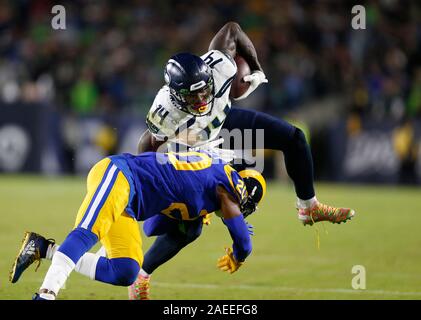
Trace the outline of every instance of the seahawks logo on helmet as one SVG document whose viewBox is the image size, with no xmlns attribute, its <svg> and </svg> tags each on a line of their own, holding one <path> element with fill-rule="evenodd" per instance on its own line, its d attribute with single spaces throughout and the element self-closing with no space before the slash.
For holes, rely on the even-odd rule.
<svg viewBox="0 0 421 320">
<path fill-rule="evenodd" d="M 247 197 L 245 197 L 240 205 L 241 212 L 243 213 L 244 218 L 256 211 L 258 205 L 263 199 L 265 195 L 266 191 L 266 182 L 264 178 L 258 171 L 250 169 L 245 169 L 247 170 L 240 171 L 239 174 L 242 178 L 245 184 L 247 191 Z"/>
</svg>

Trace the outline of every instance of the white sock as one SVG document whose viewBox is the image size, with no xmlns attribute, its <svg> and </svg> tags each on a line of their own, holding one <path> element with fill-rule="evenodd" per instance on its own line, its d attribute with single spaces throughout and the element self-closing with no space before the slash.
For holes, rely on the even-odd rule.
<svg viewBox="0 0 421 320">
<path fill-rule="evenodd" d="M 57 295 L 59 291 L 63 286 L 75 266 L 74 262 L 67 256 L 61 252 L 56 252 L 53 256 L 52 263 L 47 272 L 42 285 L 40 289 L 46 289 L 53 292 Z"/>
<path fill-rule="evenodd" d="M 139 274 L 140 275 L 143 277 L 150 277 L 150 274 L 149 274 L 142 269 L 140 269 Z"/>
<path fill-rule="evenodd" d="M 55 245 L 49 245 L 47 249 L 46 255 L 46 259 L 48 260 L 52 260 L 53 257 L 57 250 L 58 250 L 59 246 L 58 244 L 53 244 Z"/>
<path fill-rule="evenodd" d="M 96 267 L 99 259 L 102 256 L 97 254 L 86 252 L 81 258 L 78 262 L 75 267 L 75 271 L 88 277 L 92 280 L 95 280 Z"/>
<path fill-rule="evenodd" d="M 315 205 L 318 201 L 315 195 L 313 198 L 306 200 L 304 200 L 297 198 L 297 207 L 300 209 L 305 209 L 310 208 Z"/>
</svg>

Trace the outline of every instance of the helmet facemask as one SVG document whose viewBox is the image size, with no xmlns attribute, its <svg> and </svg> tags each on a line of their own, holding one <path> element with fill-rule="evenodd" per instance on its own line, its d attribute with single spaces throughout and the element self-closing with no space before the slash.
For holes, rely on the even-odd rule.
<svg viewBox="0 0 421 320">
<path fill-rule="evenodd" d="M 243 214 L 244 218 L 255 212 L 258 208 L 258 204 L 261 202 L 265 195 L 266 189 L 266 183 L 262 175 L 254 170 L 247 169 L 240 172 L 240 176 L 242 176 L 244 182 L 247 190 L 247 196 L 243 200 L 240 205 L 240 209 Z"/>
<path fill-rule="evenodd" d="M 178 92 L 170 87 L 170 91 L 175 97 L 180 106 L 180 109 L 195 116 L 202 116 L 206 115 L 211 112 L 213 106 L 214 94 L 214 90 L 213 77 L 210 77 L 207 83 L 203 86 L 196 90 L 180 89 Z"/>
<path fill-rule="evenodd" d="M 256 192 L 258 192 L 258 187 L 254 186 L 248 194 L 246 198 L 244 198 L 244 199 L 240 205 L 240 209 L 243 214 L 244 218 L 245 218 L 256 211 L 258 208 L 257 204 L 258 206 L 259 201 L 257 200 L 258 196 L 256 196 Z"/>
<path fill-rule="evenodd" d="M 209 114 L 212 110 L 215 93 L 213 73 L 211 69 L 200 57 L 187 53 L 180 53 L 171 57 L 167 63 L 164 73 L 164 79 L 170 91 L 170 97 L 175 106 L 179 109 L 195 116 L 203 116 Z"/>
</svg>

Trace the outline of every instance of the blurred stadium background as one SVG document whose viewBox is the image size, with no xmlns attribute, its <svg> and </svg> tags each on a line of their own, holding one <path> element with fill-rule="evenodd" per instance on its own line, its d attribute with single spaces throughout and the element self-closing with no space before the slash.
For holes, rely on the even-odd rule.
<svg viewBox="0 0 421 320">
<path fill-rule="evenodd" d="M 138 138 L 145 128 L 144 118 L 158 89 L 163 85 L 163 67 L 170 56 L 177 52 L 188 51 L 197 54 L 205 53 L 213 36 L 226 21 L 237 21 L 252 39 L 269 81 L 237 106 L 256 109 L 287 119 L 304 129 L 310 141 L 314 158 L 318 195 L 323 201 L 354 207 L 359 215 L 349 225 L 326 226 L 329 236 L 320 229 L 322 247 L 318 252 L 311 228 L 301 228 L 296 220 L 292 188 L 283 168 L 278 166 L 281 154 L 267 152 L 264 175 L 270 180 L 269 196 L 258 217 L 251 218 L 256 227 L 255 248 L 249 267 L 231 278 L 217 273 L 213 264 L 228 240 L 226 233 L 216 220 L 204 236 L 157 272 L 153 297 L 165 299 L 201 299 L 378 298 L 421 298 L 419 273 L 421 237 L 416 221 L 421 209 L 421 5 L 418 1 L 381 0 L 357 2 L 366 8 L 366 30 L 352 30 L 351 25 L 353 1 L 241 0 L 183 1 L 47 1 L 1 0 L 0 5 L 0 202 L 1 206 L 0 241 L 0 299 L 28 299 L 40 284 L 47 262 L 35 273 L 30 271 L 16 286 L 7 285 L 7 274 L 24 231 L 29 229 L 54 237 L 60 242 L 71 228 L 75 214 L 84 193 L 84 175 L 94 163 L 106 155 L 122 152 L 135 152 Z M 126 299 L 126 290 L 94 283 L 74 275 L 63 297 L 73 299 Z M 368 290 L 357 292 L 350 287 L 352 265 L 361 264 L 367 267 Z M 53 30 L 51 9 L 57 3 L 66 8 L 66 30 Z M 227 287 L 222 297 L 220 291 L 224 282 Z M 153 239 L 146 239 L 146 249 Z"/>
</svg>

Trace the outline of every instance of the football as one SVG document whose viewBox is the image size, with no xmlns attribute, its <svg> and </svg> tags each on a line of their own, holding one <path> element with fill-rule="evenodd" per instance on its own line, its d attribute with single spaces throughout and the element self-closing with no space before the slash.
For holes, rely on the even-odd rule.
<svg viewBox="0 0 421 320">
<path fill-rule="evenodd" d="M 243 79 L 244 76 L 251 74 L 251 72 L 250 68 L 248 64 L 243 57 L 237 55 L 234 60 L 235 60 L 237 67 L 237 73 L 231 85 L 230 94 L 230 98 L 237 98 L 244 94 L 248 88 L 249 88 L 250 84 L 249 82 L 244 82 Z"/>
</svg>

